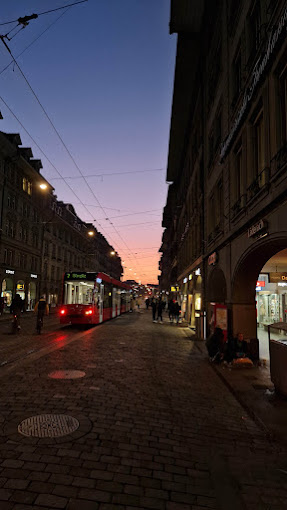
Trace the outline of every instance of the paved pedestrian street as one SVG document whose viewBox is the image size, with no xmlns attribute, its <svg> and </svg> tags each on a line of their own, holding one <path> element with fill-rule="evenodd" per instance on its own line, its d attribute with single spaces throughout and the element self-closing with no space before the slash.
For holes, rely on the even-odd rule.
<svg viewBox="0 0 287 510">
<path fill-rule="evenodd" d="M 127 314 L 97 327 L 84 330 L 71 341 L 67 342 L 67 328 L 63 339 L 59 327 L 59 345 L 55 342 L 48 350 L 34 353 L 10 367 L 1 367 L 0 510 L 40 509 L 99 510 L 125 509 L 186 510 L 220 509 L 227 510 L 279 510 L 287 508 L 287 457 L 283 446 L 268 439 L 227 388 L 191 337 L 188 329 L 169 323 L 165 315 L 163 324 L 152 323 L 151 311 Z"/>
</svg>

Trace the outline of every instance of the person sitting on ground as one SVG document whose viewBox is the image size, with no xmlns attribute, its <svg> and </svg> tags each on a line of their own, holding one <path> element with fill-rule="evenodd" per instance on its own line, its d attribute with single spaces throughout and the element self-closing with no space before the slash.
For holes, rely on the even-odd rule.
<svg viewBox="0 0 287 510">
<path fill-rule="evenodd" d="M 245 342 L 243 333 L 236 333 L 238 334 L 234 337 L 229 338 L 226 346 L 226 350 L 224 358 L 229 363 L 233 361 L 233 359 L 243 358 L 248 357 L 248 345 L 246 341 Z"/>
<path fill-rule="evenodd" d="M 206 342 L 206 345 L 210 361 L 217 362 L 219 363 L 223 357 L 222 348 L 224 337 L 223 330 L 219 327 L 215 327 L 213 334 L 210 335 Z"/>
</svg>

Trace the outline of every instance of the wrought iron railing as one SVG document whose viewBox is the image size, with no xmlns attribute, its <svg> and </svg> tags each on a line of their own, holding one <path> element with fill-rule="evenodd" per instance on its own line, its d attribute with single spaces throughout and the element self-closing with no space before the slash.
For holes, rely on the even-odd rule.
<svg viewBox="0 0 287 510">
<path fill-rule="evenodd" d="M 266 166 L 262 171 L 253 181 L 247 189 L 247 199 L 250 200 L 256 196 L 262 189 L 268 185 L 270 178 L 270 169 Z"/>
<path fill-rule="evenodd" d="M 279 150 L 276 154 L 271 160 L 271 177 L 275 176 L 277 174 L 286 167 L 287 163 L 287 141 Z"/>
</svg>

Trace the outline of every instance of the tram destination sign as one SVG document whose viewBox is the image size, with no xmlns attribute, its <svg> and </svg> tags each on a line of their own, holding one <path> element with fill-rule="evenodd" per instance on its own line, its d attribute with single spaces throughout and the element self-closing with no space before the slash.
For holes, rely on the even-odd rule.
<svg viewBox="0 0 287 510">
<path fill-rule="evenodd" d="M 66 280 L 95 280 L 96 278 L 96 273 L 82 272 L 66 272 L 64 278 Z"/>
<path fill-rule="evenodd" d="M 269 275 L 269 281 L 270 283 L 287 282 L 287 272 L 270 272 Z"/>
</svg>

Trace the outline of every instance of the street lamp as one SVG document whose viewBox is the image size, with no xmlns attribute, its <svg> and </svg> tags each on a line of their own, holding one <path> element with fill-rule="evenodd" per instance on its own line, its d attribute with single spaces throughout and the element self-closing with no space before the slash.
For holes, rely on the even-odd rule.
<svg viewBox="0 0 287 510">
<path fill-rule="evenodd" d="M 48 184 L 42 183 L 39 185 L 40 189 L 45 190 L 46 190 L 48 186 L 46 185 Z"/>
</svg>

